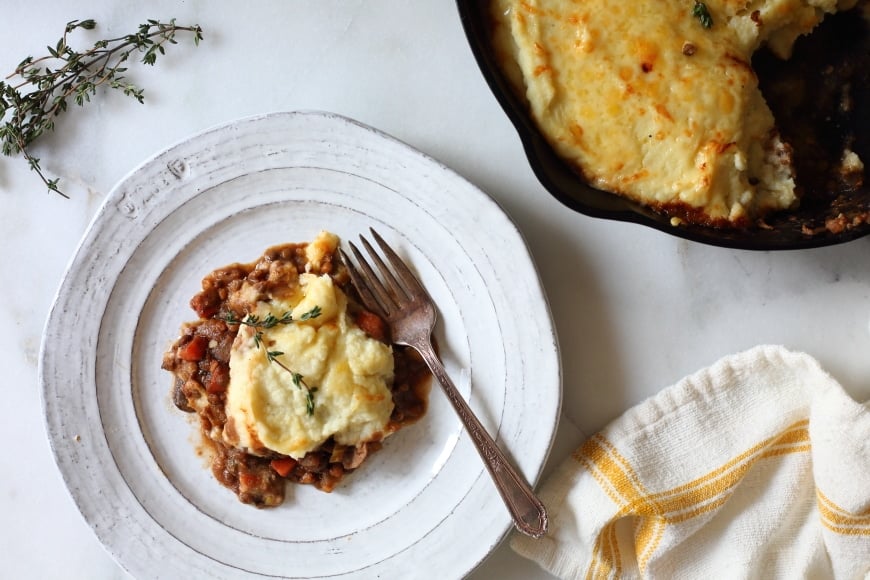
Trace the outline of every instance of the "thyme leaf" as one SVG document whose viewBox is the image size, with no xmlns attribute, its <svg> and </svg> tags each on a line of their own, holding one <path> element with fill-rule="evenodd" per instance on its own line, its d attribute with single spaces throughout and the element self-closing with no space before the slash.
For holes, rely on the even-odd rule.
<svg viewBox="0 0 870 580">
<path fill-rule="evenodd" d="M 704 29 L 710 29 L 713 24 L 713 20 L 705 3 L 699 0 L 695 0 L 692 12 L 693 17 L 697 18 Z"/>
<path fill-rule="evenodd" d="M 321 308 L 318 306 L 314 306 L 311 310 L 301 315 L 300 318 L 301 321 L 305 321 L 319 317 L 321 314 Z"/>
</svg>

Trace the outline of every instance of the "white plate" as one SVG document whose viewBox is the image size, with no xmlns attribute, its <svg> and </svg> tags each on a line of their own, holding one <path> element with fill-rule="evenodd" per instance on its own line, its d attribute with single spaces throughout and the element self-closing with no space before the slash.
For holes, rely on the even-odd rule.
<svg viewBox="0 0 870 580">
<path fill-rule="evenodd" d="M 162 354 L 177 334 L 181 322 L 196 317 L 187 305 L 202 277 L 217 266 L 256 259 L 270 244 L 309 240 L 321 229 L 331 230 L 347 241 L 374 226 L 414 266 L 440 308 L 438 338 L 446 366 L 479 417 L 531 482 L 538 480 L 555 432 L 561 398 L 558 350 L 548 306 L 532 261 L 517 229 L 491 199 L 448 169 L 406 145 L 351 120 L 325 113 L 295 112 L 246 119 L 209 130 L 163 152 L 133 171 L 112 191 L 84 237 L 63 280 L 48 319 L 41 352 L 40 373 L 48 435 L 60 471 L 83 516 L 118 563 L 137 577 L 325 577 L 346 576 L 459 577 L 473 569 L 502 540 L 511 522 L 471 442 L 436 385 L 432 389 L 429 412 L 421 422 L 398 433 L 367 464 L 328 495 L 307 486 L 289 486 L 285 505 L 264 511 L 240 504 L 231 492 L 219 486 L 197 452 L 195 426 L 170 403 L 171 376 L 160 368 Z"/>
</svg>

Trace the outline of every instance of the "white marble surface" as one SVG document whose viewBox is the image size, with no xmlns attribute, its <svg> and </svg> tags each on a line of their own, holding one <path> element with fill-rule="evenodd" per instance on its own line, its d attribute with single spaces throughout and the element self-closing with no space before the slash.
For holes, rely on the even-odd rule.
<svg viewBox="0 0 870 580">
<path fill-rule="evenodd" d="M 54 43 L 68 20 L 94 17 L 99 25 L 89 41 L 127 32 L 149 17 L 203 25 L 206 39 L 198 50 L 183 41 L 154 69 L 132 66 L 129 75 L 146 88 L 146 104 L 103 93 L 87 108 L 73 111 L 35 151 L 50 174 L 60 176 L 71 200 L 47 194 L 22 160 L 0 158 L 0 268 L 6 281 L 0 306 L 0 364 L 5 369 L 4 404 L 0 406 L 0 436 L 6 443 L 0 458 L 0 552 L 4 555 L 0 578 L 122 578 L 126 575 L 103 551 L 65 490 L 45 437 L 37 378 L 37 360 L 43 324 L 66 264 L 103 197 L 120 178 L 147 157 L 199 130 L 240 117 L 278 110 L 319 109 L 343 114 L 392 134 L 450 166 L 494 197 L 519 225 L 536 260 L 551 303 L 563 350 L 564 408 L 548 473 L 582 440 L 635 403 L 726 354 L 761 343 L 778 343 L 812 354 L 860 401 L 870 397 L 870 237 L 827 249 L 780 253 L 756 253 L 720 249 L 685 242 L 639 226 L 596 220 L 566 210 L 544 192 L 528 168 L 517 137 L 483 81 L 465 41 L 454 5 L 448 1 L 392 2 L 385 0 L 295 2 L 272 0 L 253 3 L 155 0 L 146 5 L 98 0 L 79 2 L 6 0 L 0 28 L 0 70 L 5 75 L 27 54 L 42 54 L 45 44 Z M 471 577 L 475 578 L 550 578 L 504 544 Z"/>
</svg>

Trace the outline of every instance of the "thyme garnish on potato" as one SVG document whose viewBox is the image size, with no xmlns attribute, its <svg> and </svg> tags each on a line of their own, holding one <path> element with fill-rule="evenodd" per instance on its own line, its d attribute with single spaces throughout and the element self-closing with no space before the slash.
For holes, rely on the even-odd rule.
<svg viewBox="0 0 870 580">
<path fill-rule="evenodd" d="M 229 324 L 250 326 L 256 330 L 253 338 L 256 348 L 262 348 L 268 361 L 277 365 L 291 375 L 292 381 L 295 386 L 305 391 L 306 401 L 306 411 L 309 416 L 313 415 L 315 407 L 314 395 L 318 389 L 310 386 L 305 382 L 302 374 L 294 371 L 277 358 L 285 354 L 281 351 L 268 349 L 263 340 L 263 331 L 274 327 L 280 324 L 289 324 L 296 321 L 288 310 L 279 318 L 270 313 L 261 319 L 258 315 L 250 314 L 243 319 L 237 319 L 233 313 L 228 314 L 222 319 Z M 310 310 L 304 313 L 299 318 L 300 322 L 319 317 L 321 313 L 321 307 L 315 306 Z"/>
<path fill-rule="evenodd" d="M 702 26 L 706 29 L 710 29 L 713 24 L 713 20 L 708 8 L 704 2 L 697 0 L 695 0 L 692 12 L 693 16 L 698 19 Z"/>
<path fill-rule="evenodd" d="M 177 44 L 175 37 L 178 32 L 192 33 L 194 44 L 198 46 L 203 37 L 200 26 L 178 26 L 173 18 L 167 23 L 152 19 L 141 25 L 135 33 L 96 42 L 90 49 L 78 53 L 69 43 L 69 34 L 78 29 L 93 30 L 97 23 L 92 19 L 70 21 L 66 24 L 63 36 L 54 46 L 47 46 L 48 55 L 37 58 L 28 55 L 0 84 L 0 149 L 5 156 L 22 155 L 50 191 L 68 197 L 58 186 L 59 178 L 49 179 L 42 170 L 39 158 L 33 156 L 29 148 L 40 136 L 55 129 L 55 119 L 67 110 L 69 99 L 80 107 L 91 100 L 100 86 L 118 90 L 143 104 L 145 92 L 122 75 L 128 70 L 124 65 L 135 52 L 141 54 L 141 62 L 147 65 L 154 65 L 159 55 L 165 54 L 165 44 Z"/>
</svg>

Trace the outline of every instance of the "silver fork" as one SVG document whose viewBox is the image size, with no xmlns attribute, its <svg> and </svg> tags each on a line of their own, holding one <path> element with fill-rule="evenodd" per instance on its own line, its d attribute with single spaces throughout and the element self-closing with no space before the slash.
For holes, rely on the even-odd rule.
<svg viewBox="0 0 870 580">
<path fill-rule="evenodd" d="M 447 374 L 442 363 L 432 346 L 431 337 L 437 316 L 433 301 L 416 277 L 374 229 L 369 230 L 392 268 L 388 267 L 364 237 L 359 238 L 380 273 L 380 278 L 353 243 L 348 243 L 360 269 L 356 269 L 343 249 L 340 254 L 349 272 L 352 282 L 366 307 L 383 318 L 390 326 L 393 343 L 410 346 L 419 352 L 438 381 L 468 431 L 513 519 L 515 526 L 520 532 L 535 538 L 543 536 L 547 532 L 548 516 L 545 507 L 522 476 L 518 473 L 476 417 Z"/>
</svg>

